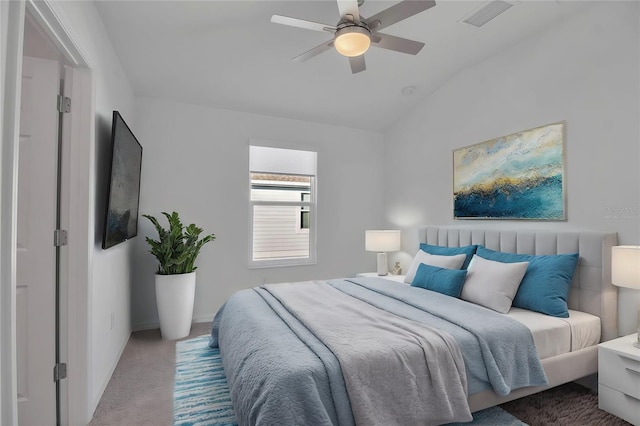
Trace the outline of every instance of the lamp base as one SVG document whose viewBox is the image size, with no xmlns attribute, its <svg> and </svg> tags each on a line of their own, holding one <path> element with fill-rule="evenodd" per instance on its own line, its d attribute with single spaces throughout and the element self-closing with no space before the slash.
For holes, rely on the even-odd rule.
<svg viewBox="0 0 640 426">
<path fill-rule="evenodd" d="M 381 252 L 377 254 L 377 274 L 380 276 L 385 276 L 388 274 L 388 270 L 387 255 L 385 252 Z"/>
</svg>

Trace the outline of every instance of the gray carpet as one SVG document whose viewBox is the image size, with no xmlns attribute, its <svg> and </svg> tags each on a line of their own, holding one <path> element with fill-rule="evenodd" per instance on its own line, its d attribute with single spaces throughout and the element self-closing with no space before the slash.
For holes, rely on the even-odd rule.
<svg viewBox="0 0 640 426">
<path fill-rule="evenodd" d="M 173 424 L 173 397 L 175 370 L 175 341 L 162 340 L 159 330 L 146 330 L 132 333 L 131 337 L 95 412 L 90 425 L 101 426 L 118 426 L 139 425 L 160 426 Z M 192 325 L 191 335 L 183 340 L 206 334 L 211 330 L 211 323 L 201 323 Z"/>
<path fill-rule="evenodd" d="M 97 408 L 90 425 L 97 426 L 151 425 L 156 426 L 173 425 L 173 392 L 175 368 L 175 341 L 163 341 L 158 329 L 133 333 Z M 582 386 L 574 384 L 567 384 L 554 389 L 504 404 L 501 407 L 524 422 L 532 426 L 561 425 L 577 425 L 586 426 L 595 425 L 620 426 L 629 424 L 597 408 L 597 396 Z M 212 323 L 193 324 L 190 336 L 186 339 L 209 333 Z"/>
</svg>

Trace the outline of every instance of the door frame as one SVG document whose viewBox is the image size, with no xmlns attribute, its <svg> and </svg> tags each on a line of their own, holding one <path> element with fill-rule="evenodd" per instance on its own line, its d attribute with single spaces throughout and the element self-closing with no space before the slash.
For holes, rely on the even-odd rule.
<svg viewBox="0 0 640 426">
<path fill-rule="evenodd" d="M 91 65 L 61 18 L 54 0 L 20 0 L 0 3 L 0 26 L 7 29 L 0 32 L 1 61 L 0 76 L 0 135 L 1 139 L 0 184 L 0 380 L 0 424 L 17 424 L 16 351 L 16 245 L 18 155 L 24 22 L 27 9 L 70 65 L 65 67 L 65 96 L 72 96 L 72 111 L 65 116 L 63 127 L 62 203 L 60 212 L 62 224 L 69 232 L 68 244 L 62 257 L 62 275 L 60 299 L 61 314 L 60 331 L 61 362 L 68 363 L 68 378 L 61 381 L 61 424 L 87 424 L 92 416 L 89 398 L 91 386 L 90 327 L 88 311 L 91 288 L 91 270 L 94 239 L 94 201 L 95 89 Z"/>
</svg>

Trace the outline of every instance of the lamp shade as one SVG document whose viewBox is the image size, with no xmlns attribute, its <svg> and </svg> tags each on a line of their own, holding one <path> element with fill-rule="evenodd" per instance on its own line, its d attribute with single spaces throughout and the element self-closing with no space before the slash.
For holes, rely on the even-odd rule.
<svg viewBox="0 0 640 426">
<path fill-rule="evenodd" d="M 400 230 L 367 230 L 365 233 L 365 247 L 366 251 L 383 252 L 399 251 L 401 247 L 401 234 Z"/>
<path fill-rule="evenodd" d="M 612 283 L 617 286 L 636 289 L 640 289 L 640 246 L 630 246 L 616 246 L 612 247 Z"/>
</svg>

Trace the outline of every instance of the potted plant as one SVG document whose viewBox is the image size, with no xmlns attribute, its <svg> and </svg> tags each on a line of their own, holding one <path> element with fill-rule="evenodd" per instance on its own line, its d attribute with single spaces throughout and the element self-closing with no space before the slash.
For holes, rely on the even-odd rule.
<svg viewBox="0 0 640 426">
<path fill-rule="evenodd" d="M 164 339 L 178 339 L 189 335 L 191 326 L 195 293 L 196 275 L 196 269 L 195 262 L 203 245 L 215 239 L 214 233 L 198 239 L 203 230 L 192 223 L 185 227 L 182 223 L 177 212 L 170 213 L 161 212 L 167 218 L 169 225 L 168 229 L 163 228 L 155 217 L 148 215 L 142 215 L 153 223 L 159 236 L 157 241 L 146 236 L 146 240 L 150 247 L 150 252 L 155 256 L 159 263 L 155 278 L 156 297 L 161 333 Z"/>
</svg>

